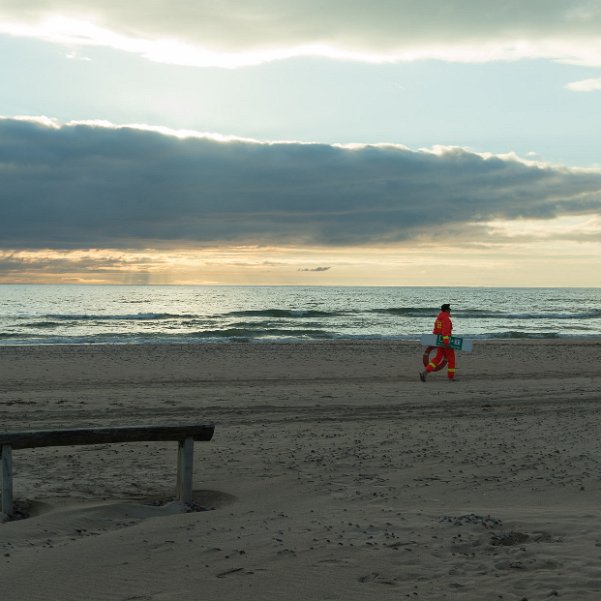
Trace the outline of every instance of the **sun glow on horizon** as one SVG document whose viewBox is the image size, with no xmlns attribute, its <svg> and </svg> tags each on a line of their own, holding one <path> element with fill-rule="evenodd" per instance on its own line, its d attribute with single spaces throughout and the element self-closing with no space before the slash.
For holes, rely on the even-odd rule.
<svg viewBox="0 0 601 601">
<path fill-rule="evenodd" d="M 393 285 L 431 286 L 436 285 L 487 286 L 601 286 L 601 275 L 591 280 L 591 274 L 601 274 L 601 217 L 594 215 L 546 220 L 501 221 L 475 225 L 474 238 L 453 239 L 453 232 L 449 231 L 444 240 L 423 236 L 418 240 L 401 244 L 357 247 L 325 247 L 234 245 L 214 247 L 149 248 L 143 249 L 28 249 L 0 251 L 0 284 L 33 283 L 219 285 L 328 285 L 332 286 Z M 478 234 L 483 226 L 490 232 L 485 243 Z M 544 269 L 550 260 L 556 270 Z"/>
</svg>

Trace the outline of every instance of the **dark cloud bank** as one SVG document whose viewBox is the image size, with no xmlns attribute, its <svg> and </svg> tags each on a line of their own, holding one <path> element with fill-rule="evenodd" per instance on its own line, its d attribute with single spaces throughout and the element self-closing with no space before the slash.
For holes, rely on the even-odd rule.
<svg viewBox="0 0 601 601">
<path fill-rule="evenodd" d="M 560 214 L 597 213 L 601 210 L 601 174 L 530 166 L 517 161 L 487 158 L 460 149 L 435 154 L 388 146 L 368 146 L 352 149 L 320 144 L 228 142 L 194 138 L 183 139 L 139 129 L 75 125 L 51 127 L 28 121 L 1 119 L 0 124 L 0 240 L 3 248 L 133 248 L 159 244 L 202 243 L 284 243 L 340 245 L 399 241 L 448 227 L 460 232 L 462 224 L 500 218 L 549 218 Z"/>
</svg>

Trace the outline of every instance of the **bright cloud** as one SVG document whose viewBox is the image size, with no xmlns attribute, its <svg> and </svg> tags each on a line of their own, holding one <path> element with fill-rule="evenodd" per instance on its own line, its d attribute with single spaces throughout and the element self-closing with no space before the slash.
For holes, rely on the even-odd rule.
<svg viewBox="0 0 601 601">
<path fill-rule="evenodd" d="M 165 0 L 143 3 L 106 0 L 5 0 L 0 8 L 0 32 L 10 35 L 32 37 L 70 46 L 98 45 L 133 53 L 155 61 L 193 66 L 239 67 L 299 56 L 325 56 L 330 58 L 368 62 L 407 61 L 430 58 L 450 61 L 471 62 L 541 58 L 594 66 L 601 66 L 601 11 L 598 3 L 587 0 L 539 0 L 499 2 L 476 0 L 421 0 L 376 1 L 368 3 L 356 0 L 251 0 L 240 2 Z"/>
<path fill-rule="evenodd" d="M 592 78 L 574 82 L 567 85 L 566 88 L 573 91 L 578 92 L 586 92 L 597 91 L 601 90 L 601 78 Z"/>
</svg>

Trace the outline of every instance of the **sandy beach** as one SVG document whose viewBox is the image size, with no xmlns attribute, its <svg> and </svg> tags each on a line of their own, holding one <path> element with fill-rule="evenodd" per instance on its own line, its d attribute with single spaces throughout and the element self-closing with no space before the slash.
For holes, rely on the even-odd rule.
<svg viewBox="0 0 601 601">
<path fill-rule="evenodd" d="M 601 594 L 601 340 L 476 341 L 473 353 L 458 354 L 457 382 L 449 383 L 441 371 L 424 384 L 418 380 L 422 350 L 417 342 L 353 342 L 292 344 L 0 347 L 0 414 L 3 431 L 94 425 L 99 426 L 215 421 L 214 440 L 195 444 L 194 502 L 208 510 L 192 512 L 174 501 L 176 444 L 142 443 L 14 450 L 14 503 L 28 517 L 0 524 L 1 601 L 65 601 L 328 600 L 391 599 L 532 601 L 558 598 L 573 601 L 598 600 Z"/>
</svg>

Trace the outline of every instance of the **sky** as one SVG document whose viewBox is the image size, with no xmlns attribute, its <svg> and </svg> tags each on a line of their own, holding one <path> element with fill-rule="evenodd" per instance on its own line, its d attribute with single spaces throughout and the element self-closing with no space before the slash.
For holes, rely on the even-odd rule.
<svg viewBox="0 0 601 601">
<path fill-rule="evenodd" d="M 601 286 L 601 0 L 419 0 L 196 0 L 0 0 L 0 283 L 510 286 Z"/>
</svg>

